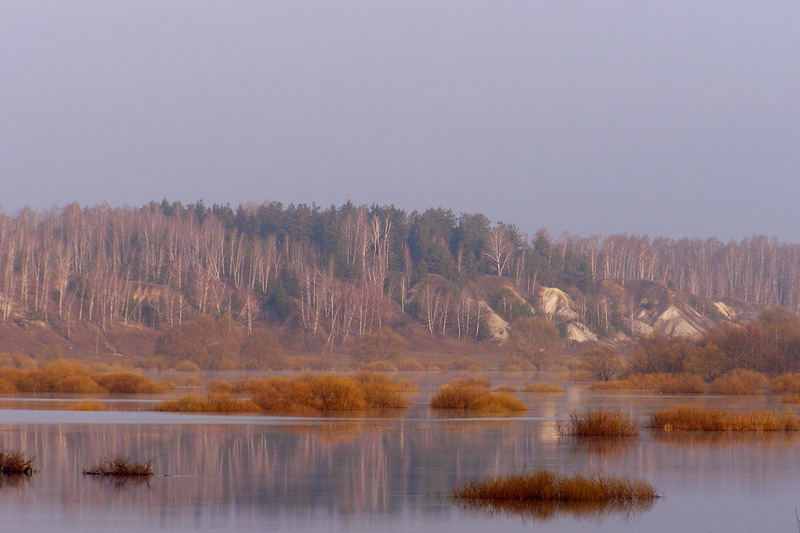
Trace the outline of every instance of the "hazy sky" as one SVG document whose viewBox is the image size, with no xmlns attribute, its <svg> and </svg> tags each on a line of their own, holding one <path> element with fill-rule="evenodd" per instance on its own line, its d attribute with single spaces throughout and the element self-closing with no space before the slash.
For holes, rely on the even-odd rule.
<svg viewBox="0 0 800 533">
<path fill-rule="evenodd" d="M 362 2 L 56 1 L 0 1 L 0 204 L 9 215 L 27 204 L 39 210 L 76 201 L 80 204 L 141 205 L 151 200 L 239 204 L 249 202 L 316 203 L 324 207 L 345 202 L 391 204 L 409 210 L 440 206 L 511 222 L 530 235 L 543 226 L 553 234 L 632 233 L 675 237 L 718 236 L 725 240 L 761 233 L 800 243 L 800 1 L 632 2 L 366 1 Z"/>
</svg>

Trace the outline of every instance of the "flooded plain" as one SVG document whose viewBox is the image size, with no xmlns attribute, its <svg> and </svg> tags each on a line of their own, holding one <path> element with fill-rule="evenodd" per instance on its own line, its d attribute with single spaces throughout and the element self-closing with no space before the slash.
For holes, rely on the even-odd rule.
<svg viewBox="0 0 800 533">
<path fill-rule="evenodd" d="M 0 399 L 0 446 L 35 456 L 36 475 L 20 478 L 0 478 L 0 507 L 5 531 L 447 531 L 694 531 L 796 531 L 796 508 L 800 507 L 800 435 L 793 433 L 741 434 L 702 434 L 654 431 L 643 427 L 637 440 L 580 440 L 559 436 L 555 425 L 573 409 L 598 408 L 622 409 L 644 427 L 651 412 L 671 405 L 696 404 L 741 411 L 753 409 L 787 410 L 775 397 L 687 396 L 588 391 L 585 384 L 565 383 L 557 377 L 518 373 L 486 372 L 493 385 L 520 385 L 543 380 L 566 387 L 563 394 L 516 393 L 531 409 L 523 416 L 508 418 L 472 418 L 464 414 L 432 411 L 426 405 L 436 387 L 459 374 L 403 374 L 420 385 L 413 407 L 397 412 L 368 412 L 362 416 L 280 417 L 261 415 L 191 415 L 152 412 L 156 398 L 103 398 L 110 411 L 82 412 L 62 410 L 75 400 L 31 397 Z M 455 485 L 480 476 L 546 469 L 564 474 L 602 472 L 650 481 L 662 496 L 651 506 L 637 508 L 547 507 L 507 510 L 464 507 L 448 497 Z M 81 476 L 81 470 L 114 455 L 152 459 L 155 476 L 145 481 L 120 482 Z"/>
</svg>

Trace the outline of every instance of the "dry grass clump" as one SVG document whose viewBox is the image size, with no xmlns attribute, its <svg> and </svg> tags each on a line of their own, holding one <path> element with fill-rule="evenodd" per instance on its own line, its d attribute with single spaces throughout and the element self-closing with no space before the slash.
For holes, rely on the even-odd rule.
<svg viewBox="0 0 800 533">
<path fill-rule="evenodd" d="M 101 402 L 94 400 L 85 400 L 72 404 L 69 409 L 75 411 L 107 411 L 106 405 Z"/>
<path fill-rule="evenodd" d="M 800 421 L 794 413 L 790 412 L 778 415 L 771 412 L 759 412 L 755 411 L 744 414 L 736 414 L 726 411 L 695 406 L 676 406 L 657 411 L 651 415 L 650 424 L 653 428 L 668 430 L 705 431 L 795 431 L 800 430 Z"/>
<path fill-rule="evenodd" d="M 510 364 L 503 365 L 502 370 L 508 372 L 520 372 L 522 371 L 522 367 L 518 364 L 510 363 Z"/>
<path fill-rule="evenodd" d="M 587 502 L 632 503 L 655 500 L 658 496 L 651 484 L 642 481 L 625 478 L 618 478 L 601 474 L 564 476 L 548 471 L 538 471 L 533 473 L 526 473 L 492 477 L 479 481 L 473 480 L 455 488 L 452 494 L 454 498 L 467 501 L 501 501 L 505 500 L 521 502 L 549 501 L 560 502 Z"/>
<path fill-rule="evenodd" d="M 512 393 L 517 391 L 516 387 L 509 385 L 503 385 L 505 386 L 496 387 L 493 392 L 501 393 L 503 392 L 508 393 Z"/>
<path fill-rule="evenodd" d="M 783 374 L 773 378 L 770 384 L 769 391 L 775 393 L 800 393 L 800 373 L 791 373 L 787 374 Z"/>
<path fill-rule="evenodd" d="M 752 370 L 740 369 L 735 369 L 712 381 L 710 388 L 711 394 L 733 394 L 748 395 L 761 393 L 769 382 L 768 378 L 763 374 Z"/>
<path fill-rule="evenodd" d="M 780 402 L 790 404 L 795 403 L 800 403 L 800 394 L 788 394 L 782 396 Z"/>
<path fill-rule="evenodd" d="M 393 372 L 398 370 L 398 367 L 393 363 L 387 360 L 378 360 L 365 364 L 364 369 L 368 371 L 387 372 Z"/>
<path fill-rule="evenodd" d="M 635 424 L 628 415 L 620 411 L 590 410 L 582 414 L 574 411 L 570 413 L 568 422 L 564 424 L 559 423 L 557 429 L 562 436 L 592 437 L 633 437 L 638 436 L 639 432 Z"/>
<path fill-rule="evenodd" d="M 541 382 L 529 384 L 522 388 L 523 392 L 536 393 L 563 393 L 564 389 L 560 386 L 556 386 Z"/>
<path fill-rule="evenodd" d="M 130 458 L 116 457 L 115 458 L 103 460 L 96 466 L 83 470 L 83 475 L 87 475 L 107 477 L 140 477 L 153 475 L 152 462 L 149 458 L 143 462 L 133 462 Z"/>
<path fill-rule="evenodd" d="M 186 395 L 179 398 L 164 401 L 157 404 L 155 410 L 163 412 L 182 412 L 205 413 L 237 413 L 256 412 L 260 411 L 260 407 L 255 403 L 248 399 L 241 399 L 229 394 L 215 394 L 213 393 L 204 398 L 195 394 Z"/>
<path fill-rule="evenodd" d="M 440 409 L 458 409 L 477 410 L 487 412 L 525 411 L 527 407 L 523 401 L 505 392 L 491 392 L 489 382 L 484 378 L 462 378 L 454 380 L 440 387 L 430 402 L 430 407 Z"/>
<path fill-rule="evenodd" d="M 686 373 L 676 374 L 655 373 L 653 374 L 633 374 L 621 380 L 595 383 L 589 387 L 593 390 L 615 391 L 624 390 L 652 390 L 660 393 L 671 394 L 701 394 L 706 392 L 706 383 L 700 376 Z"/>
<path fill-rule="evenodd" d="M 0 473 L 5 474 L 19 474 L 30 475 L 34 473 L 35 471 L 32 466 L 33 460 L 32 458 L 27 458 L 23 452 L 7 450 L 0 450 Z"/>
</svg>

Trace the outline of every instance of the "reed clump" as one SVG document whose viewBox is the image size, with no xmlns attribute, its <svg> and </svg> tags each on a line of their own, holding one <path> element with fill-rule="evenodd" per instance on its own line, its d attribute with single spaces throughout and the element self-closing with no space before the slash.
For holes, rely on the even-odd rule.
<svg viewBox="0 0 800 533">
<path fill-rule="evenodd" d="M 707 386 L 704 380 L 698 375 L 686 373 L 674 374 L 654 373 L 652 374 L 633 374 L 621 380 L 595 383 L 588 387 L 593 390 L 615 391 L 624 390 L 651 390 L 666 394 L 701 394 L 706 392 Z"/>
<path fill-rule="evenodd" d="M 152 461 L 148 459 L 142 462 L 133 462 L 130 458 L 116 457 L 114 458 L 102 460 L 98 465 L 83 470 L 83 475 L 99 476 L 104 477 L 147 477 L 153 475 L 152 465 Z"/>
<path fill-rule="evenodd" d="M 101 402 L 94 400 L 85 400 L 72 404 L 69 408 L 70 410 L 77 411 L 107 411 L 106 405 Z"/>
<path fill-rule="evenodd" d="M 563 393 L 564 391 L 563 387 L 551 385 L 551 384 L 540 382 L 532 383 L 527 385 L 523 388 L 523 392 L 536 393 Z"/>
<path fill-rule="evenodd" d="M 765 375 L 757 371 L 742 369 L 734 369 L 712 381 L 709 391 L 713 394 L 725 394 L 748 395 L 757 394 L 763 392 L 769 381 Z"/>
<path fill-rule="evenodd" d="M 516 392 L 516 387 L 509 385 L 505 385 L 503 386 L 495 387 L 494 392 L 501 393 L 501 392 L 510 393 Z"/>
<path fill-rule="evenodd" d="M 762 412 L 754 411 L 743 414 L 737 414 L 727 411 L 696 406 L 676 406 L 657 411 L 651 415 L 650 422 L 651 427 L 664 430 L 707 431 L 795 431 L 800 430 L 800 421 L 794 413 L 790 412 L 779 414 L 767 411 Z"/>
<path fill-rule="evenodd" d="M 769 391 L 775 393 L 791 393 L 800 394 L 800 373 L 789 373 L 787 374 L 783 374 L 773 378 L 770 384 Z"/>
<path fill-rule="evenodd" d="M 590 410 L 583 413 L 572 411 L 569 415 L 569 421 L 565 423 L 559 422 L 557 429 L 562 436 L 590 437 L 635 437 L 640 435 L 636 425 L 627 414 L 620 411 L 596 410 Z"/>
<path fill-rule="evenodd" d="M 2 449 L 4 450 L 0 450 L 0 473 L 4 474 L 19 475 L 19 474 L 30 475 L 34 473 L 35 471 L 33 467 L 33 458 L 29 458 L 22 452 Z"/>
<path fill-rule="evenodd" d="M 221 393 L 210 393 L 205 398 L 195 394 L 190 394 L 174 399 L 161 402 L 156 406 L 156 411 L 165 412 L 204 413 L 248 413 L 257 412 L 261 410 L 257 404 L 251 400 L 247 399 L 241 399 L 229 394 Z"/>
<path fill-rule="evenodd" d="M 800 394 L 788 394 L 782 396 L 780 401 L 783 403 L 790 404 L 800 403 Z"/>
<path fill-rule="evenodd" d="M 542 501 L 563 502 L 582 502 L 635 503 L 655 500 L 658 496 L 653 486 L 644 481 L 620 477 L 614 477 L 602 474 L 564 476 L 548 471 L 543 471 L 492 477 L 482 480 L 473 480 L 455 488 L 452 495 L 455 499 L 466 501 L 501 501 L 532 502 Z"/>
</svg>

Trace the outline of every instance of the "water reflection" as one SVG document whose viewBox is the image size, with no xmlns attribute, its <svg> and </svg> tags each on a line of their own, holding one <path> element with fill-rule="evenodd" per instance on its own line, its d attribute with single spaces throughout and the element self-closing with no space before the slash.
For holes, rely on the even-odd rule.
<svg viewBox="0 0 800 533">
<path fill-rule="evenodd" d="M 612 457 L 619 458 L 634 449 L 637 438 L 627 437 L 585 437 L 563 436 L 562 438 L 565 443 L 569 443 L 571 453 L 576 454 L 589 454 L 604 457 Z"/>
<path fill-rule="evenodd" d="M 465 510 L 487 514 L 491 516 L 498 515 L 514 516 L 541 521 L 551 521 L 555 519 L 564 517 L 586 521 L 599 522 L 611 515 L 618 515 L 623 519 L 628 520 L 649 511 L 655 504 L 655 500 L 636 502 L 614 502 L 610 503 L 602 502 L 527 502 L 510 500 L 500 501 L 480 501 L 458 502 L 458 505 Z"/>
<path fill-rule="evenodd" d="M 658 442 L 672 445 L 687 446 L 710 446 L 718 448 L 728 448 L 732 446 L 740 446 L 744 445 L 759 448 L 767 447 L 780 448 L 789 450 L 795 447 L 800 439 L 800 432 L 774 431 L 752 432 L 717 431 L 674 431 L 652 430 L 652 438 Z"/>
<path fill-rule="evenodd" d="M 107 487 L 111 487 L 115 489 L 120 489 L 126 487 L 142 487 L 149 490 L 150 488 L 150 477 L 140 476 L 102 476 L 81 474 L 84 479 L 92 479 L 94 482 Z"/>
<path fill-rule="evenodd" d="M 11 473 L 0 473 L 0 488 L 7 487 L 16 487 L 30 482 L 33 474 Z"/>
</svg>

